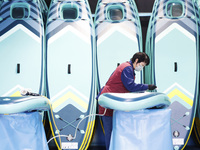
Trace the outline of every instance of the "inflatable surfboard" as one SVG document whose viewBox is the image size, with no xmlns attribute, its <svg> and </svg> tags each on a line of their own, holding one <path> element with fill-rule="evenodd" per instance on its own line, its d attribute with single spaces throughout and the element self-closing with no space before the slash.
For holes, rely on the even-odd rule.
<svg viewBox="0 0 200 150">
<path fill-rule="evenodd" d="M 199 16 L 198 11 L 196 4 L 192 1 L 185 1 L 187 0 L 178 1 L 156 0 L 155 3 L 153 12 L 149 26 L 147 43 L 149 44 L 149 49 L 146 49 L 146 53 L 150 56 L 151 61 L 149 66 L 146 67 L 145 74 L 145 82 L 150 84 L 152 83 L 157 85 L 158 89 L 157 91 L 167 94 L 171 100 L 172 104 L 168 107 L 172 109 L 171 123 L 174 149 L 177 150 L 184 149 L 189 139 L 192 129 L 194 121 L 196 106 L 199 95 L 198 93 L 199 89 L 199 31 L 198 23 L 199 24 L 197 17 Z"/>
<path fill-rule="evenodd" d="M 123 111 L 133 111 L 150 108 L 156 107 L 159 108 L 163 108 L 168 107 L 171 103 L 169 98 L 166 94 L 154 92 L 144 92 L 142 93 L 105 93 L 101 95 L 100 96 L 98 100 L 99 105 L 100 105 L 105 108 Z"/>
<path fill-rule="evenodd" d="M 46 0 L 39 0 L 39 2 L 41 10 L 43 17 L 43 21 L 45 25 L 46 23 L 46 21 L 48 13 L 48 7 L 45 1 Z"/>
<path fill-rule="evenodd" d="M 193 129 L 194 133 L 194 134 L 195 140 L 194 138 L 195 142 L 198 142 L 196 143 L 200 144 L 200 100 L 199 98 L 196 111 L 196 115 Z M 197 4 L 197 6 L 200 13 L 200 0 L 195 0 L 195 1 Z M 196 17 L 200 19 L 200 15 L 199 17 Z"/>
<path fill-rule="evenodd" d="M 46 97 L 40 96 L 24 96 L 22 97 L 0 97 L 0 114 L 7 114 L 20 113 L 24 112 L 39 111 L 45 111 L 50 109 L 50 105 L 49 101 Z"/>
<path fill-rule="evenodd" d="M 78 150 L 86 149 L 89 145 L 92 136 L 95 118 L 93 114 L 96 114 L 96 102 L 95 97 L 96 93 L 95 88 L 95 66 L 95 52 L 93 48 L 94 43 L 94 31 L 90 8 L 87 0 L 57 0 L 51 2 L 46 27 L 47 67 L 47 93 L 52 103 L 53 115 L 50 119 L 52 130 L 52 136 L 58 136 L 55 140 L 58 149 L 80 149 Z M 71 141 L 65 137 L 61 137 L 58 135 L 66 135 L 72 137 Z"/>
<path fill-rule="evenodd" d="M 23 0 L 13 0 L 11 1 L 1 1 L 0 18 L 0 66 L 1 70 L 0 79 L 0 96 L 20 96 L 20 90 L 24 88 L 29 88 L 33 91 L 37 93 L 41 93 L 42 76 L 43 72 L 42 70 L 43 44 L 43 36 L 44 32 L 43 25 L 43 20 L 40 9 L 38 0 L 31 0 L 27 1 Z"/>
<path fill-rule="evenodd" d="M 134 53 L 141 51 L 142 53 L 142 46 L 141 27 L 137 9 L 134 1 L 130 0 L 99 0 L 97 4 L 95 15 L 95 29 L 96 37 L 97 55 L 98 77 L 99 90 L 103 86 L 104 86 L 107 81 L 112 73 L 116 68 L 120 64 L 127 61 L 132 57 Z M 136 75 L 136 82 L 141 84 L 142 80 L 142 74 L 138 72 Z"/>
</svg>

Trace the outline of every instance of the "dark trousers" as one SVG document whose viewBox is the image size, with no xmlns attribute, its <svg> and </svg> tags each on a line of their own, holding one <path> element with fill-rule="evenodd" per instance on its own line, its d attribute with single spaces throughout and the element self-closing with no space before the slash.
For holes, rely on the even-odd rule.
<svg viewBox="0 0 200 150">
<path fill-rule="evenodd" d="M 105 132 L 105 138 L 106 150 L 109 150 L 110 141 L 111 137 L 112 129 L 112 116 L 102 116 L 103 125 Z"/>
</svg>

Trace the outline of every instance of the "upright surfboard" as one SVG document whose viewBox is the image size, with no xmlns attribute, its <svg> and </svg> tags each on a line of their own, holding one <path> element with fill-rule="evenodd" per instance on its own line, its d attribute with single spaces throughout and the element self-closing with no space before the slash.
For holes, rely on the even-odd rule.
<svg viewBox="0 0 200 150">
<path fill-rule="evenodd" d="M 52 104 L 53 116 L 50 118 L 53 136 L 58 136 L 55 140 L 58 149 L 80 149 L 78 150 L 86 149 L 89 145 L 92 135 L 95 118 L 93 114 L 96 114 L 95 85 L 95 57 L 95 52 L 93 48 L 94 36 L 94 31 L 90 8 L 87 0 L 60 0 L 56 1 L 52 1 L 49 10 L 48 18 L 46 26 L 47 67 L 47 92 Z M 71 140 L 65 137 L 61 137 L 58 135 L 66 135 L 73 138 Z M 85 116 L 86 118 L 82 120 Z"/>
<path fill-rule="evenodd" d="M 197 142 L 200 146 L 200 100 L 199 98 L 197 105 L 196 114 L 193 130 L 194 132 L 193 131 L 194 134 L 196 144 Z M 195 0 L 195 1 L 197 4 L 197 6 L 200 13 L 200 0 Z M 200 21 L 200 16 L 196 18 L 199 18 Z M 200 85 L 200 82 L 199 83 Z"/>
<path fill-rule="evenodd" d="M 98 78 L 98 84 L 99 89 L 104 86 L 107 81 L 112 73 L 116 68 L 119 64 L 130 60 L 134 53 L 142 51 L 142 40 L 141 27 L 139 18 L 138 13 L 135 2 L 131 0 L 99 0 L 97 4 L 95 15 L 95 26 L 97 53 Z M 141 83 L 142 81 L 142 73 L 136 73 L 136 82 Z"/>
<path fill-rule="evenodd" d="M 27 1 L 23 0 L 10 0 L 12 1 L 3 0 L 1 4 L 0 15 L 0 67 L 1 71 L 0 76 L 0 96 L 18 96 L 20 95 L 19 91 L 24 88 L 30 88 L 33 92 L 41 93 L 42 73 L 42 68 L 43 46 L 43 37 L 44 33 L 43 24 L 43 19 L 41 14 L 41 10 L 39 6 L 38 0 L 31 0 Z"/>
<path fill-rule="evenodd" d="M 176 150 L 184 149 L 189 139 L 192 129 L 194 121 L 196 106 L 199 95 L 199 31 L 198 10 L 196 4 L 192 0 L 186 1 L 187 0 L 176 1 L 160 0 L 156 0 L 155 3 L 154 8 L 148 30 L 147 43 L 147 47 L 146 51 L 149 55 L 151 60 L 150 65 L 146 67 L 145 74 L 145 82 L 151 84 L 156 84 L 158 88 L 157 92 L 162 92 L 168 95 L 171 100 L 172 104 L 168 107 L 172 109 L 171 123 L 172 133 L 172 137 L 174 148 Z"/>
<path fill-rule="evenodd" d="M 46 0 L 39 0 L 39 2 L 41 10 L 43 17 L 43 21 L 45 25 L 46 23 L 48 12 L 48 7 L 45 1 Z"/>
</svg>

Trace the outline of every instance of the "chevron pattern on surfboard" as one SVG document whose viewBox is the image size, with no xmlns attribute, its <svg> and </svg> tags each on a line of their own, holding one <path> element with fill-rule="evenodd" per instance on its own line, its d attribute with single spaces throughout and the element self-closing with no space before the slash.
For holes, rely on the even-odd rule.
<svg viewBox="0 0 200 150">
<path fill-rule="evenodd" d="M 141 27 L 139 18 L 138 13 L 135 2 L 131 0 L 99 0 L 97 4 L 95 15 L 95 30 L 96 34 L 97 54 L 98 81 L 98 85 L 99 89 L 104 86 L 109 77 L 119 64 L 129 60 L 133 55 L 133 54 L 137 52 L 142 51 L 142 40 Z M 142 81 L 142 73 L 136 73 L 136 82 L 141 83 Z"/>
<path fill-rule="evenodd" d="M 177 150 L 184 149 L 189 139 L 193 126 L 197 102 L 199 95 L 197 91 L 199 91 L 199 84 L 198 86 L 199 78 L 199 43 L 198 45 L 199 37 L 199 19 L 199 14 L 196 3 L 192 1 L 180 0 L 182 1 L 155 0 L 153 11 L 150 21 L 149 25 L 146 46 L 146 52 L 150 57 L 151 61 L 149 66 L 146 67 L 145 72 L 145 82 L 150 84 L 152 83 L 158 85 L 158 92 L 163 92 L 167 94 L 171 99 L 172 103 L 170 107 L 172 110 L 171 122 L 172 130 L 172 134 L 174 149 Z"/>
<path fill-rule="evenodd" d="M 52 1 L 50 7 L 46 27 L 46 41 L 47 55 L 46 59 L 47 63 L 46 77 L 47 81 L 47 94 L 52 103 L 52 115 L 50 118 L 53 136 L 66 135 L 71 135 L 75 138 L 71 141 L 59 136 L 55 141 L 58 149 L 67 148 L 72 149 L 72 148 L 81 150 L 85 149 L 89 146 L 93 131 L 96 111 L 96 102 L 95 98 L 96 92 L 95 86 L 96 82 L 95 80 L 96 74 L 95 52 L 94 45 L 94 28 L 89 5 L 87 0 L 67 0 L 61 1 Z"/>
<path fill-rule="evenodd" d="M 21 88 L 18 89 L 15 94 L 11 91 L 18 87 L 22 87 L 29 88 L 33 91 L 37 93 L 41 93 L 42 76 L 43 56 L 43 37 L 44 33 L 43 18 L 41 14 L 41 10 L 39 6 L 39 1 L 29 1 L 14 0 L 10 1 L 2 1 L 1 5 L 0 14 L 0 58 L 1 56 L 0 63 L 1 72 L 0 79 L 0 95 L 6 96 L 10 96 L 19 95 L 19 91 Z"/>
</svg>

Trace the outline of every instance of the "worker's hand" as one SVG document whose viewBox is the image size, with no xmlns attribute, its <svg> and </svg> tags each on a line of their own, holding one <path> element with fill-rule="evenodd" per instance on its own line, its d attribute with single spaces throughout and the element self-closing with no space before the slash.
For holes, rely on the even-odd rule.
<svg viewBox="0 0 200 150">
<path fill-rule="evenodd" d="M 151 90 L 153 90 L 157 88 L 157 86 L 152 84 L 150 85 L 148 85 L 148 89 Z"/>
</svg>

